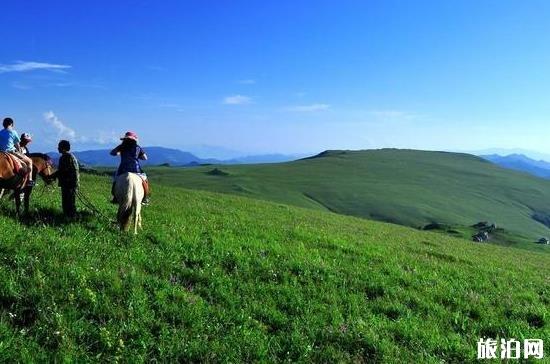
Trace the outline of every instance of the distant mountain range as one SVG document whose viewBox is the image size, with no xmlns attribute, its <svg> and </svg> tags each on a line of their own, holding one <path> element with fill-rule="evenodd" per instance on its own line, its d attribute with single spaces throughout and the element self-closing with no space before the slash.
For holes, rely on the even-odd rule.
<svg viewBox="0 0 550 364">
<path fill-rule="evenodd" d="M 273 163 L 284 162 L 298 159 L 304 155 L 294 155 L 272 154 L 246 156 L 225 160 L 220 160 L 212 158 L 202 158 L 188 152 L 170 148 L 158 147 L 144 147 L 147 153 L 148 160 L 143 162 L 144 165 L 158 165 L 183 166 L 192 166 L 206 164 L 242 164 Z M 100 149 L 98 150 L 77 151 L 73 153 L 83 165 L 113 167 L 119 165 L 119 159 L 109 155 L 110 149 Z M 56 162 L 60 154 L 55 152 L 48 153 Z"/>
<path fill-rule="evenodd" d="M 546 161 L 550 161 L 550 154 L 534 150 L 525 149 L 517 148 L 487 148 L 489 149 L 477 150 L 467 150 L 469 151 L 461 150 L 448 150 L 452 152 L 473 154 L 481 157 L 486 156 L 497 155 L 501 156 L 518 155 L 522 155 L 536 161 L 541 160 Z"/>
<path fill-rule="evenodd" d="M 529 173 L 529 174 L 543 178 L 550 179 L 550 163 L 542 160 L 534 160 L 522 154 L 512 154 L 505 156 L 494 154 L 481 156 L 481 157 L 489 161 L 502 167 L 519 171 Z"/>
</svg>

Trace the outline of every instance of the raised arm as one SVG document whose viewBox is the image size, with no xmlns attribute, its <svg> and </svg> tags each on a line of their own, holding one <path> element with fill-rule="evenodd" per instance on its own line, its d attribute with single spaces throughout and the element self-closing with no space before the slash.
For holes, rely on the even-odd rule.
<svg viewBox="0 0 550 364">
<path fill-rule="evenodd" d="M 120 152 L 120 145 L 116 147 L 112 150 L 111 149 L 110 155 L 113 156 L 117 156 Z"/>
</svg>

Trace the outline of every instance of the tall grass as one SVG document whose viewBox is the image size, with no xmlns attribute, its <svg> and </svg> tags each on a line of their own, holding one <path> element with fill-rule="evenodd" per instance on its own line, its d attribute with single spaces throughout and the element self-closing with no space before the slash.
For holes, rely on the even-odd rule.
<svg viewBox="0 0 550 364">
<path fill-rule="evenodd" d="M 0 245 L 0 361 L 119 361 L 124 362 L 163 361 L 248 362 L 252 361 L 385 362 L 473 362 L 479 337 L 549 338 L 550 255 L 480 244 L 398 226 L 227 195 L 187 190 L 156 184 L 152 205 L 143 211 L 144 231 L 136 237 L 120 234 L 110 222 L 97 214 L 83 212 L 78 222 L 66 222 L 56 213 L 60 201 L 56 190 L 35 197 L 33 216 L 20 223 L 9 216 L 13 206 L 1 205 L 0 227 L 4 232 Z M 109 179 L 85 174 L 82 181 L 83 191 L 103 214 L 114 217 L 116 208 L 108 203 Z"/>
</svg>

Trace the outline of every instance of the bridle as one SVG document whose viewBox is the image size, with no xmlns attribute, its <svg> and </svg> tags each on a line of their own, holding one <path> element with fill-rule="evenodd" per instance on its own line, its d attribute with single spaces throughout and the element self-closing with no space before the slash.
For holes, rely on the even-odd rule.
<svg viewBox="0 0 550 364">
<path fill-rule="evenodd" d="M 38 158 L 43 161 L 43 165 L 38 169 L 37 167 L 37 174 L 41 176 L 46 182 L 47 183 L 51 183 L 52 181 L 50 177 L 52 173 L 53 169 L 53 163 L 51 158 L 44 154 L 45 155 L 37 155 L 33 157 Z M 45 171 L 49 171 L 49 174 L 46 174 Z"/>
</svg>

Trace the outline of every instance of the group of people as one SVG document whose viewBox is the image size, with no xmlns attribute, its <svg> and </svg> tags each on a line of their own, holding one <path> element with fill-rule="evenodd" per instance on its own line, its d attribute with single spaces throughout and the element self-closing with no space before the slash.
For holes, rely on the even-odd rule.
<svg viewBox="0 0 550 364">
<path fill-rule="evenodd" d="M 32 169 L 33 165 L 32 160 L 26 155 L 29 154 L 28 145 L 32 140 L 31 134 L 23 133 L 20 138 L 14 127 L 14 122 L 12 118 L 5 118 L 3 121 L 3 128 L 0 132 L 0 152 L 4 152 L 11 153 L 22 161 L 26 166 L 28 176 L 27 183 L 28 186 L 33 186 L 34 184 Z"/>
<path fill-rule="evenodd" d="M 76 197 L 79 184 L 79 164 L 74 154 L 70 152 L 72 146 L 68 140 L 61 140 L 58 144 L 58 151 L 61 155 L 58 164 L 58 169 L 49 178 L 53 180 L 57 179 L 61 189 L 62 205 L 63 212 L 69 219 L 76 216 Z M 134 173 L 140 176 L 143 182 L 144 194 L 143 204 L 149 204 L 149 186 L 147 178 L 140 164 L 140 160 L 147 160 L 147 156 L 144 150 L 138 144 L 138 137 L 136 133 L 130 131 L 120 138 L 121 143 L 109 153 L 113 156 L 120 156 L 120 164 L 113 177 L 113 183 L 111 192 L 113 196 L 112 203 L 117 203 L 114 192 L 116 176 L 126 173 Z M 17 133 L 13 119 L 8 117 L 3 120 L 3 128 L 0 132 L 0 152 L 9 153 L 21 160 L 26 166 L 27 176 L 27 186 L 34 186 L 35 182 L 33 176 L 33 163 L 29 155 L 28 146 L 32 140 L 30 133 L 22 133 L 20 137 Z"/>
</svg>

